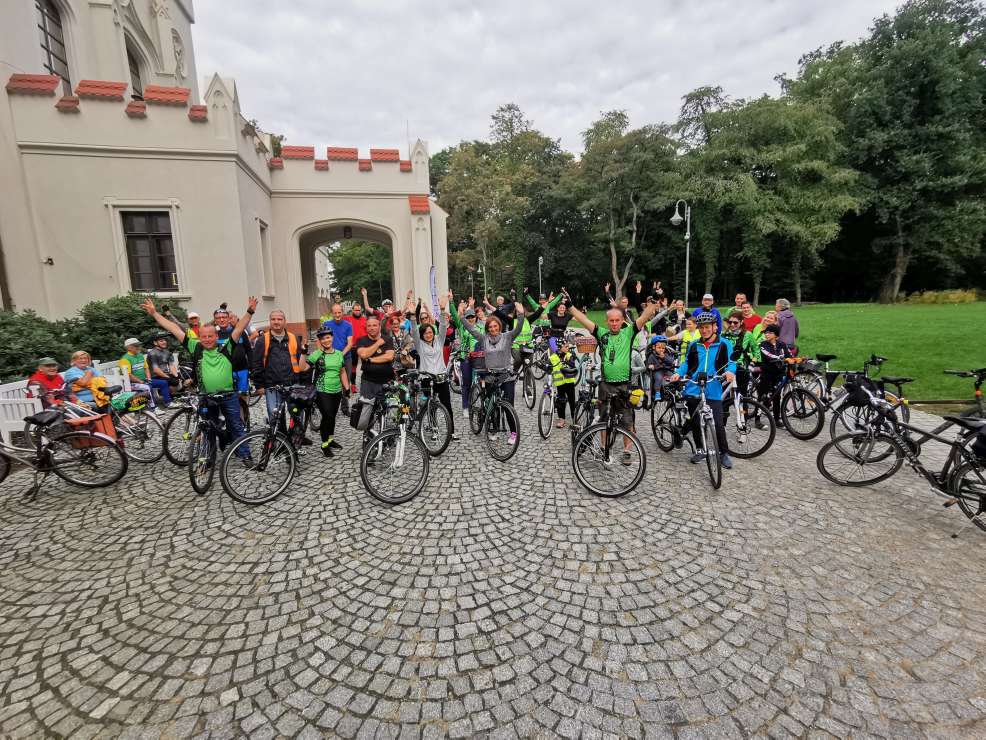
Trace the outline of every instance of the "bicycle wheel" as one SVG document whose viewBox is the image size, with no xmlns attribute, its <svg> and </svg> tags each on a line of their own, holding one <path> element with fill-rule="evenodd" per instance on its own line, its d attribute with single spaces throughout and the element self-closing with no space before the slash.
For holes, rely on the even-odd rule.
<svg viewBox="0 0 986 740">
<path fill-rule="evenodd" d="M 163 428 L 163 452 L 169 461 L 178 466 L 184 466 L 188 464 L 188 449 L 196 426 L 194 410 L 188 406 L 181 409 L 166 421 Z"/>
<path fill-rule="evenodd" d="M 967 462 L 959 467 L 953 474 L 950 486 L 951 493 L 958 499 L 959 506 L 963 513 L 979 528 L 986 531 L 986 472 L 981 465 Z"/>
<path fill-rule="evenodd" d="M 803 388 L 795 386 L 786 386 L 781 399 L 781 418 L 785 426 L 791 435 L 800 440 L 810 440 L 819 434 L 824 426 L 824 409 L 822 403 L 815 394 Z"/>
<path fill-rule="evenodd" d="M 92 488 L 106 487 L 119 481 L 128 470 L 129 460 L 115 440 L 105 435 L 81 432 L 69 432 L 49 441 L 45 448 L 49 451 L 52 472 L 68 482 L 81 487 Z"/>
<path fill-rule="evenodd" d="M 714 420 L 711 418 L 702 418 L 702 432 L 703 444 L 705 451 L 705 460 L 710 480 L 714 489 L 720 489 L 722 480 L 722 466 L 720 450 Z"/>
<path fill-rule="evenodd" d="M 460 396 L 462 391 L 461 378 L 461 372 L 458 361 L 453 360 L 450 367 L 448 375 L 451 392 Z"/>
<path fill-rule="evenodd" d="M 523 393 L 525 404 L 529 410 L 533 410 L 536 403 L 537 397 L 536 380 L 530 367 L 525 369 L 523 377 Z"/>
<path fill-rule="evenodd" d="M 452 439 L 452 420 L 450 412 L 439 402 L 433 397 L 419 413 L 417 427 L 418 436 L 424 445 L 430 456 L 437 456 L 442 454 L 448 447 Z"/>
<path fill-rule="evenodd" d="M 310 409 L 308 420 L 308 429 L 312 432 L 317 434 L 320 430 L 322 416 L 318 403 L 313 403 Z"/>
<path fill-rule="evenodd" d="M 776 428 L 770 411 L 762 404 L 752 399 L 743 398 L 740 404 L 738 420 L 725 419 L 728 453 L 740 459 L 754 458 L 764 453 L 773 443 L 776 433 Z M 735 405 L 730 405 L 735 411 Z"/>
<path fill-rule="evenodd" d="M 244 504 L 255 505 L 268 502 L 278 497 L 289 487 L 294 477 L 297 465 L 297 458 L 287 438 L 279 432 L 270 437 L 269 430 L 257 430 L 243 436 L 227 448 L 220 465 L 220 479 L 223 489 L 231 498 Z"/>
<path fill-rule="evenodd" d="M 478 382 L 472 386 L 470 391 L 469 404 L 469 419 L 470 429 L 473 434 L 477 435 L 481 433 L 483 428 L 484 412 L 482 394 L 482 390 Z"/>
<path fill-rule="evenodd" d="M 0 452 L 0 483 L 2 483 L 8 476 L 11 470 L 11 460 L 5 455 Z"/>
<path fill-rule="evenodd" d="M 145 411 L 122 414 L 115 419 L 115 427 L 125 453 L 131 460 L 141 463 L 150 463 L 155 462 L 164 456 L 164 429 L 162 424 L 152 412 Z"/>
<path fill-rule="evenodd" d="M 535 380 L 542 380 L 547 373 L 545 366 L 548 356 L 547 350 L 543 349 L 539 349 L 531 358 L 531 373 Z"/>
<path fill-rule="evenodd" d="M 602 438 L 608 427 L 607 422 L 599 422 L 588 427 L 578 435 L 572 453 L 572 465 L 579 482 L 594 494 L 606 497 L 617 497 L 625 495 L 637 487 L 645 474 L 646 458 L 643 447 L 635 434 L 618 427 L 613 432 L 613 438 L 605 447 Z"/>
<path fill-rule="evenodd" d="M 553 427 L 555 407 L 553 395 L 550 392 L 546 393 L 542 393 L 538 406 L 538 428 L 540 436 L 544 439 L 548 439 Z"/>
<path fill-rule="evenodd" d="M 823 374 L 817 371 L 805 370 L 795 374 L 792 380 L 794 384 L 807 390 L 819 397 L 825 394 L 825 379 Z"/>
<path fill-rule="evenodd" d="M 520 439 L 519 419 L 512 405 L 504 401 L 498 401 L 491 409 L 485 424 L 485 444 L 492 457 L 499 461 L 504 462 L 510 459 L 516 452 L 519 447 Z"/>
<path fill-rule="evenodd" d="M 188 473 L 192 488 L 199 494 L 205 494 L 209 489 L 213 480 L 218 452 L 217 447 L 217 440 L 212 432 L 200 428 L 193 433 L 188 450 Z"/>
<path fill-rule="evenodd" d="M 891 437 L 881 433 L 875 434 L 863 432 L 843 435 L 826 443 L 819 451 L 816 462 L 819 472 L 828 480 L 838 485 L 854 487 L 874 484 L 893 476 L 901 467 L 904 460 L 904 452 Z"/>
<path fill-rule="evenodd" d="M 664 401 L 653 404 L 650 411 L 651 429 L 658 447 L 665 452 L 671 452 L 675 447 L 676 436 L 675 427 L 674 402 L 669 399 Z"/>
<path fill-rule="evenodd" d="M 384 503 L 395 504 L 406 502 L 419 494 L 426 484 L 429 472 L 429 455 L 419 438 L 399 427 L 388 430 L 377 437 L 363 451 L 360 464 L 360 476 L 364 486 L 370 494 Z"/>
</svg>

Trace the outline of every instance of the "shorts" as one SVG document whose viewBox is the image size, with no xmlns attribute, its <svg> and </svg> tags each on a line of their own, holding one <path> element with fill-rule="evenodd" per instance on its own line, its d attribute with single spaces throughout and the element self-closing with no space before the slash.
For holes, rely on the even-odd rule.
<svg viewBox="0 0 986 740">
<path fill-rule="evenodd" d="M 234 385 L 236 391 L 240 393 L 245 393 L 249 392 L 249 370 L 242 370 L 238 371 L 233 371 Z"/>
<path fill-rule="evenodd" d="M 601 382 L 598 387 L 600 406 L 600 419 L 605 420 L 608 414 L 608 399 L 613 396 L 629 391 L 629 382 L 618 383 Z M 628 431 L 632 431 L 634 424 L 634 410 L 627 402 L 621 412 L 620 426 Z"/>
</svg>

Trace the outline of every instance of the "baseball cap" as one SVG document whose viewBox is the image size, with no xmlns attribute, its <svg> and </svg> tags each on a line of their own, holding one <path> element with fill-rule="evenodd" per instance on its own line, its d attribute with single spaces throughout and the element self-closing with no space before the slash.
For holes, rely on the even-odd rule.
<svg viewBox="0 0 986 740">
<path fill-rule="evenodd" d="M 381 305 L 393 305 L 393 301 L 389 298 L 385 298 L 382 302 Z"/>
<path fill-rule="evenodd" d="M 52 365 L 57 366 L 58 362 L 54 358 L 50 357 L 43 357 L 38 360 L 37 365 L 40 366 L 45 366 Z"/>
<path fill-rule="evenodd" d="M 130 337 L 124 341 L 124 347 L 126 348 L 132 345 L 139 345 L 141 344 L 140 340 L 134 337 Z"/>
<path fill-rule="evenodd" d="M 476 311 L 470 308 L 464 312 L 464 317 L 467 318 L 472 318 L 476 317 Z"/>
<path fill-rule="evenodd" d="M 189 311 L 186 315 L 188 319 L 196 318 L 200 318 L 200 316 L 197 312 L 193 311 Z"/>
<path fill-rule="evenodd" d="M 714 300 L 713 294 L 707 293 L 703 295 L 702 300 L 706 300 L 706 299 L 710 300 Z"/>
</svg>

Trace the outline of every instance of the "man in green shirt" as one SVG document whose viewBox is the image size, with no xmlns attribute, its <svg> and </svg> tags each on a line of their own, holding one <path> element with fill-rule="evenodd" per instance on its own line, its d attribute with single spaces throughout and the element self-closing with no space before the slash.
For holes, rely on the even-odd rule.
<svg viewBox="0 0 986 740">
<path fill-rule="evenodd" d="M 121 369 L 127 377 L 132 391 L 147 393 L 149 401 L 149 407 L 156 413 L 163 411 L 157 407 L 151 386 L 148 382 L 147 373 L 146 357 L 141 351 L 141 342 L 136 338 L 128 338 L 124 343 L 125 353 L 118 362 Z"/>
<path fill-rule="evenodd" d="M 606 328 L 598 326 L 572 304 L 568 312 L 596 338 L 600 356 L 602 380 L 599 386 L 599 397 L 603 418 L 607 412 L 609 397 L 628 391 L 631 374 L 631 357 L 636 334 L 658 313 L 659 307 L 657 303 L 647 303 L 645 308 L 633 323 L 626 323 L 624 311 L 615 307 L 606 311 Z M 627 403 L 621 413 L 621 426 L 631 432 L 634 428 L 634 409 Z M 629 438 L 625 438 L 623 460 L 624 464 L 630 464 L 631 458 L 629 450 L 630 444 Z"/>
<path fill-rule="evenodd" d="M 233 377 L 232 352 L 255 312 L 258 301 L 256 297 L 250 296 L 248 304 L 248 309 L 238 321 L 227 342 L 219 345 L 219 337 L 215 325 L 209 324 L 199 327 L 197 339 L 188 334 L 175 322 L 158 313 L 152 299 L 148 297 L 141 306 L 162 328 L 174 336 L 191 354 L 195 376 L 200 392 L 206 394 L 222 394 L 218 400 L 219 409 L 210 406 L 210 413 L 215 414 L 217 422 L 220 411 L 226 422 L 226 434 L 234 442 L 246 433 Z M 240 445 L 236 453 L 245 460 L 250 459 L 250 452 L 247 445 Z"/>
</svg>

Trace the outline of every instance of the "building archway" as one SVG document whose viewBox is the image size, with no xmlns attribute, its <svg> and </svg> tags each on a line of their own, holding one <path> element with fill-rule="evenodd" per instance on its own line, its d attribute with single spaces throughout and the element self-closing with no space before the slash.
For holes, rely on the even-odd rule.
<svg viewBox="0 0 986 740">
<path fill-rule="evenodd" d="M 394 254 L 395 236 L 392 231 L 383 225 L 352 219 L 335 219 L 310 225 L 300 229 L 297 235 L 302 292 L 304 299 L 304 325 L 308 330 L 318 325 L 323 309 L 319 299 L 324 292 L 319 289 L 320 277 L 316 268 L 316 251 L 331 244 L 348 240 L 359 240 L 383 245 L 390 250 L 390 294 L 394 297 L 398 265 Z M 343 296 L 348 299 L 356 296 Z"/>
</svg>

